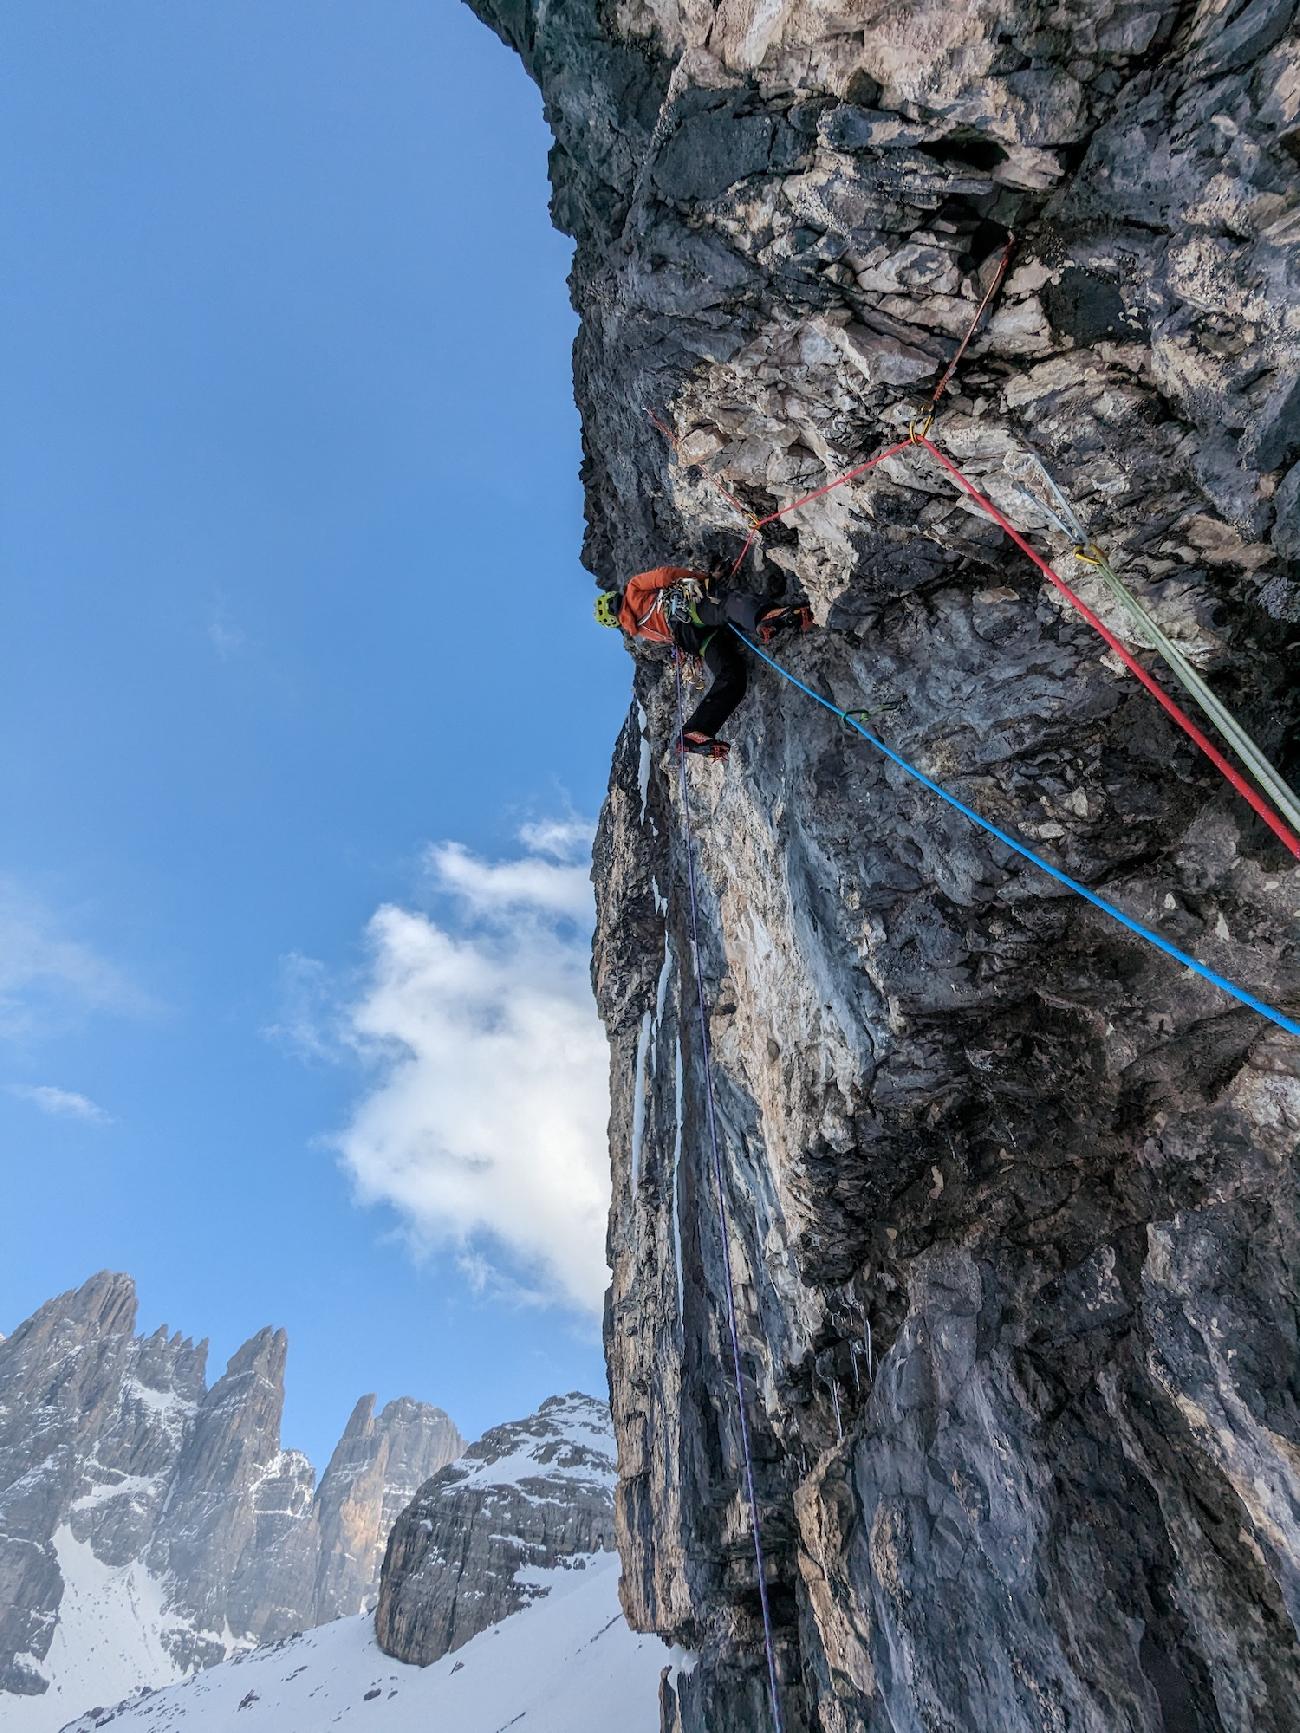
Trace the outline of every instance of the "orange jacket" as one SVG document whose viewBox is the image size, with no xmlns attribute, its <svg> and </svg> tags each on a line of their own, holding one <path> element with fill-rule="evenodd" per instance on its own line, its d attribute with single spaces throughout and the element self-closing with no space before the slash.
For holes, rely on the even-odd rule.
<svg viewBox="0 0 1300 1733">
<path fill-rule="evenodd" d="M 670 644 L 674 641 L 664 605 L 665 591 L 680 580 L 693 579 L 703 584 L 708 584 L 708 575 L 688 568 L 665 566 L 635 575 L 626 583 L 618 623 L 629 636 L 638 637 L 653 643 Z"/>
</svg>

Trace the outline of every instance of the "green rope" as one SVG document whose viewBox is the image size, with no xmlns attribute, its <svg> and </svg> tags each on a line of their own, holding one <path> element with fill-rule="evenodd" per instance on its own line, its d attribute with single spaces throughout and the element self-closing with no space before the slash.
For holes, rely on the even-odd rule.
<svg viewBox="0 0 1300 1733">
<path fill-rule="evenodd" d="M 1138 627 L 1147 645 L 1162 658 L 1178 682 L 1228 742 L 1294 829 L 1300 830 L 1300 799 L 1245 729 L 1219 699 L 1177 645 L 1166 634 L 1138 598 L 1117 575 L 1104 552 L 1090 541 L 1071 505 L 1035 455 L 1027 453 L 1019 460 L 1019 474 L 1023 476 L 1025 459 L 1033 465 L 1065 521 L 1048 514 L 1075 541 L 1074 555 L 1095 569 L 1112 595 Z M 1018 471 L 1007 462 L 1008 471 L 1015 476 Z"/>
</svg>

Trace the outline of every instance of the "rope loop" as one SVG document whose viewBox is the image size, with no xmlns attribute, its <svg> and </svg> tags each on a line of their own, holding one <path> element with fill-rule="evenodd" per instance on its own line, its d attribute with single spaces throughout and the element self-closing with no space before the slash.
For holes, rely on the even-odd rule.
<svg viewBox="0 0 1300 1733">
<path fill-rule="evenodd" d="M 1107 557 L 1103 550 L 1095 543 L 1084 543 L 1076 546 L 1071 550 L 1074 557 L 1081 562 L 1094 567 L 1102 567 L 1108 563 Z"/>
</svg>

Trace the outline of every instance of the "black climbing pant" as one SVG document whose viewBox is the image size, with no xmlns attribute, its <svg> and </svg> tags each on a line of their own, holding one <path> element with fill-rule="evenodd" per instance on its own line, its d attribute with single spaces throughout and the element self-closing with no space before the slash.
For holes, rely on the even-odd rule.
<svg viewBox="0 0 1300 1733">
<path fill-rule="evenodd" d="M 713 677 L 711 686 L 685 724 L 684 731 L 714 737 L 740 703 L 747 689 L 748 673 L 746 650 L 730 627 L 732 623 L 749 636 L 755 634 L 759 616 L 774 604 L 742 592 L 702 600 L 697 604 L 700 626 L 688 625 L 676 634 L 683 650 L 699 655 Z"/>
<path fill-rule="evenodd" d="M 715 630 L 702 651 L 702 660 L 713 676 L 711 686 L 685 724 L 684 731 L 714 737 L 745 696 L 748 682 L 748 671 L 744 647 L 727 626 Z"/>
</svg>

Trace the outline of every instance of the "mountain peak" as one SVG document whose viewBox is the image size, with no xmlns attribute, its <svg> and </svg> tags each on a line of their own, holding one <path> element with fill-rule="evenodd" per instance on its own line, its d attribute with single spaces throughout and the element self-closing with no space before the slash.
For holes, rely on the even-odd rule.
<svg viewBox="0 0 1300 1733">
<path fill-rule="evenodd" d="M 46 1732 L 86 1709 L 88 1694 L 163 1683 L 251 1641 L 274 1640 L 343 1611 L 354 1612 L 375 1596 L 387 1530 L 419 1484 L 458 1453 L 463 1441 L 443 1412 L 402 1397 L 373 1422 L 374 1396 L 361 1398 L 333 1460 L 334 1484 L 318 1499 L 311 1464 L 279 1443 L 288 1337 L 281 1327 L 260 1329 L 239 1347 L 212 1388 L 205 1384 L 207 1345 L 162 1327 L 135 1338 L 136 1292 L 131 1277 L 105 1271 L 43 1306 L 0 1345 L 0 1501 L 6 1514 L 0 1538 L 0 1724 Z"/>
<path fill-rule="evenodd" d="M 433 1476 L 399 1518 L 387 1546 L 375 1628 L 381 1647 L 398 1658 L 428 1664 L 544 1591 L 534 1575 L 613 1546 L 614 1440 L 607 1406 L 577 1392 L 546 1399 L 534 1413 L 489 1430 L 457 1460 Z"/>
</svg>

